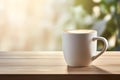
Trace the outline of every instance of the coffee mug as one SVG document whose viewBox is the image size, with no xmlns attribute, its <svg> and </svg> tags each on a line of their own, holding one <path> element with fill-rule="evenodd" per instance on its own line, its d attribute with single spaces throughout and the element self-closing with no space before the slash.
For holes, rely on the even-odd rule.
<svg viewBox="0 0 120 80">
<path fill-rule="evenodd" d="M 103 37 L 98 37 L 97 35 L 97 31 L 95 30 L 67 30 L 63 32 L 62 37 L 62 44 L 64 56 L 66 62 L 68 66 L 78 67 L 81 66 L 88 66 L 91 62 L 97 58 L 107 50 L 108 44 L 107 40 Z M 102 51 L 98 54 L 96 54 L 97 50 L 97 40 L 99 40 L 103 41 L 104 45 Z"/>
</svg>

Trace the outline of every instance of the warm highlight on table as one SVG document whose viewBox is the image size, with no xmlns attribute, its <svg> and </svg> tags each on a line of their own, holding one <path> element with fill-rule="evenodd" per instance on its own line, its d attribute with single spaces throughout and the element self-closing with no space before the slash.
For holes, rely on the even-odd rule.
<svg viewBox="0 0 120 80">
<path fill-rule="evenodd" d="M 46 80 L 54 80 L 58 79 L 59 80 L 63 79 L 76 80 L 82 79 L 83 80 L 90 80 L 90 78 L 94 78 L 91 80 L 101 80 L 99 79 L 114 80 L 120 78 L 119 76 L 120 72 L 120 52 L 107 52 L 105 53 L 93 62 L 91 64 L 89 67 L 84 67 L 76 68 L 68 67 L 65 62 L 62 51 L 47 51 L 43 52 L 0 52 L 0 79 L 3 80 L 20 80 L 24 79 L 33 80 L 41 80 L 39 79 Z"/>
</svg>

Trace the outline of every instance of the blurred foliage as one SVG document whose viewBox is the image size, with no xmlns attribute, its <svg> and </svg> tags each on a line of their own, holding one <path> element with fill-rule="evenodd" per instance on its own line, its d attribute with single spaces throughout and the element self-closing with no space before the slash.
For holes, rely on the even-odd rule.
<svg viewBox="0 0 120 80">
<path fill-rule="evenodd" d="M 90 22 L 92 23 L 87 25 L 82 25 L 85 28 L 92 28 L 92 25 L 93 27 L 95 23 L 100 20 L 102 21 L 102 20 L 106 22 L 104 31 L 102 32 L 101 36 L 103 36 L 108 39 L 110 45 L 110 42 L 112 42 L 112 46 L 111 44 L 108 50 L 120 50 L 120 39 L 119 41 L 120 37 L 120 0 L 74 0 L 74 5 L 73 5 L 74 7 L 81 6 L 83 7 L 84 12 L 84 16 L 89 16 L 87 15 L 91 16 L 91 20 L 94 22 Z M 100 9 L 100 15 L 96 16 L 94 15 L 93 8 L 95 8 L 95 7 L 99 9 Z M 78 25 L 76 25 L 76 29 L 83 28 L 83 27 L 79 27 L 81 26 L 80 21 L 79 21 L 75 23 Z M 101 43 L 99 43 L 99 48 L 101 45 Z M 73 15 L 73 19 L 74 17 L 76 15 Z M 79 17 L 79 20 L 81 19 L 81 17 Z M 84 20 L 82 21 L 85 21 L 83 17 L 82 19 Z M 80 13 L 79 15 L 81 15 Z M 102 25 L 101 27 L 103 27 Z M 99 28 L 98 29 L 99 31 Z"/>
<path fill-rule="evenodd" d="M 112 15 L 111 16 L 111 18 L 107 23 L 106 29 L 102 35 L 108 39 L 109 40 L 113 35 L 116 36 L 116 40 L 112 42 L 116 43 L 115 44 L 115 45 L 109 48 L 109 50 L 120 50 L 120 46 L 119 48 L 120 44 L 118 40 L 120 39 L 120 35 L 119 37 L 120 33 L 120 13 L 118 12 L 120 7 L 119 8 L 120 4 L 119 5 L 120 1 L 118 0 L 101 0 L 101 3 L 100 4 L 102 16 L 104 16 L 108 14 Z"/>
</svg>

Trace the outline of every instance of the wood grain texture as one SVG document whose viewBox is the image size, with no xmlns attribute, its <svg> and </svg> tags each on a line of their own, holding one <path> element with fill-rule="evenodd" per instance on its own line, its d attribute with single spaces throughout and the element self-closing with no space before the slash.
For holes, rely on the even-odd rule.
<svg viewBox="0 0 120 80">
<path fill-rule="evenodd" d="M 112 52 L 114 51 L 104 53 L 104 54 L 90 64 L 90 66 L 86 67 L 82 67 L 76 68 L 68 67 L 65 62 L 63 55 L 63 52 L 59 51 L 49 52 L 45 51 L 47 52 L 0 52 L 0 77 L 3 78 L 4 78 L 4 80 L 9 80 L 4 77 L 8 76 L 8 78 L 11 74 L 13 77 L 13 79 L 9 79 L 11 80 L 14 80 L 14 77 L 17 78 L 14 76 L 19 76 L 19 77 L 23 75 L 24 76 L 28 79 L 29 77 L 30 79 L 28 80 L 32 80 L 31 76 L 29 75 L 33 75 L 33 77 L 37 76 L 41 76 L 41 78 L 46 76 L 47 75 L 49 79 L 49 80 L 53 80 L 53 78 L 58 79 L 61 75 L 61 79 L 64 78 L 64 80 L 67 76 L 69 79 L 70 80 L 74 79 L 75 80 L 76 80 L 78 76 L 79 78 L 83 77 L 83 80 L 84 80 L 88 80 L 90 76 L 91 77 L 98 77 L 94 80 L 100 80 L 101 75 L 105 80 L 107 76 L 111 78 L 108 80 L 112 80 L 120 78 L 119 76 L 120 72 L 120 52 Z M 88 78 L 86 79 L 86 78 L 84 79 L 85 74 Z M 112 79 L 112 76 L 116 78 Z M 76 79 L 75 77 L 76 75 Z M 46 80 L 48 80 L 47 78 Z M 25 76 L 26 75 L 28 76 Z M 74 77 L 71 77 L 72 76 Z M 49 78 L 50 77 L 52 78 Z"/>
</svg>

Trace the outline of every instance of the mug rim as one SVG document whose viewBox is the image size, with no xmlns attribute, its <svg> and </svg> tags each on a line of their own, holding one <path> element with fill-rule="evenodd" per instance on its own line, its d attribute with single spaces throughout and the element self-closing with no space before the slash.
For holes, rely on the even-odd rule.
<svg viewBox="0 0 120 80">
<path fill-rule="evenodd" d="M 97 33 L 97 31 L 92 29 L 79 29 L 78 30 L 76 29 L 76 30 L 64 30 L 63 33 L 68 33 L 68 34 L 90 34 L 90 33 Z M 82 31 L 82 32 L 78 32 L 77 33 L 73 31 Z M 86 31 L 86 32 L 83 32 L 83 31 Z M 88 31 L 88 32 L 87 32 Z"/>
</svg>

